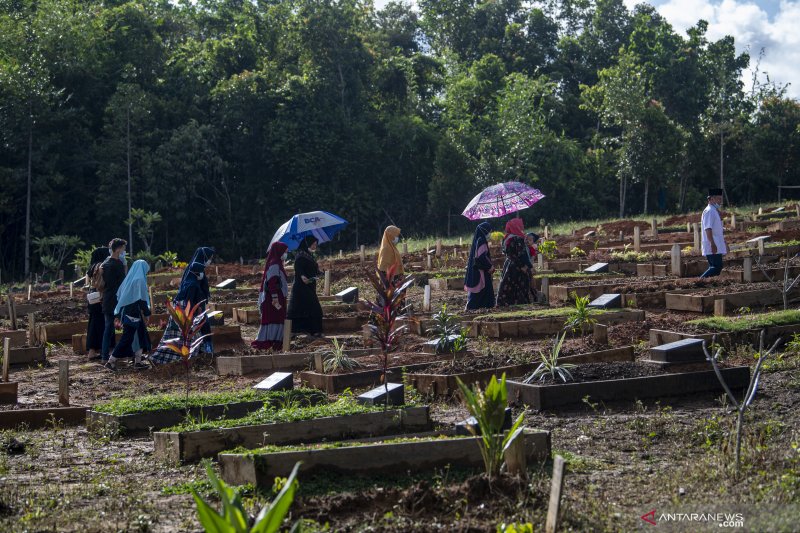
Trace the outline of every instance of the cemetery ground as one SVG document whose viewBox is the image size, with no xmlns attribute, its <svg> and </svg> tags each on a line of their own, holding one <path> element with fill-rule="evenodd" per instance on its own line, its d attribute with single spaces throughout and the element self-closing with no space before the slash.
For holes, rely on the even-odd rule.
<svg viewBox="0 0 800 533">
<path fill-rule="evenodd" d="M 594 311 L 590 316 L 605 327 L 567 332 L 560 357 L 578 357 L 573 387 L 621 377 L 683 376 L 682 372 L 710 371 L 710 364 L 700 361 L 664 368 L 649 362 L 652 348 L 672 341 L 673 337 L 716 335 L 714 341 L 725 348 L 724 367 L 748 367 L 753 373 L 757 345 L 751 332 L 765 327 L 786 343 L 766 361 L 757 394 L 745 418 L 739 473 L 734 470 L 735 414 L 713 379 L 705 392 L 652 389 L 653 396 L 607 399 L 576 393 L 570 403 L 536 410 L 512 396 L 510 402 L 515 416 L 525 410 L 525 426 L 550 432 L 550 448 L 544 460 L 528 461 L 526 477 L 504 474 L 490 481 L 477 466 L 400 467 L 392 471 L 349 473 L 326 468 L 299 474 L 299 492 L 291 508 L 291 522 L 301 519 L 309 531 L 495 531 L 500 524 L 532 523 L 535 531 L 545 530 L 554 458 L 557 454 L 567 460 L 558 531 L 631 531 L 650 526 L 641 517 L 653 511 L 674 513 L 740 512 L 745 522 L 729 529 L 745 531 L 795 531 L 800 517 L 800 343 L 791 336 L 800 331 L 798 307 L 790 293 L 789 312 L 783 311 L 777 282 L 723 279 L 699 284 L 689 273 L 705 260 L 689 249 L 697 216 L 656 222 L 663 229 L 683 226 L 683 231 L 645 235 L 653 229 L 648 222 L 619 221 L 557 236 L 555 255 L 543 262 L 536 278 L 548 295 L 560 294 L 556 287 L 612 284 L 614 292 L 638 297 L 625 299 L 624 308 Z M 171 462 L 157 455 L 152 432 L 128 432 L 106 423 L 87 428 L 85 420 L 47 420 L 0 429 L 0 531 L 201 531 L 191 493 L 194 489 L 218 506 L 202 462 Z M 519 381 L 542 361 L 539 354 L 551 350 L 556 334 L 576 305 L 570 299 L 515 308 L 463 313 L 464 292 L 441 285 L 431 291 L 431 310 L 425 308 L 425 281 L 412 288 L 408 298 L 416 317 L 389 365 L 398 368 L 391 380 L 406 383 L 405 403 L 428 408 L 435 430 L 449 430 L 469 415 L 458 394 L 414 389 L 414 376 L 426 373 L 446 376 L 513 367 L 508 379 Z M 13 411 L 59 407 L 60 361 L 69 361 L 69 406 L 99 409 L 102 404 L 123 398 L 135 406 L 143 397 L 172 392 L 182 399 L 187 379 L 182 370 L 134 371 L 125 367 L 114 374 L 91 362 L 65 337 L 68 328 L 35 329 L 46 324 L 73 324 L 84 319 L 83 295 L 76 290 L 71 299 L 65 287 L 20 288 L 15 297 L 18 330 L 27 331 L 33 313 L 35 336 L 46 358 L 9 368 L 9 380 L 18 384 L 17 404 L 0 405 L 0 419 Z M 319 373 L 349 379 L 379 358 L 360 331 L 367 318 L 362 308 L 325 298 L 327 339 L 295 338 L 289 351 L 297 355 L 292 362 L 252 350 L 237 335 L 249 343 L 258 327 L 234 322 L 232 307 L 221 307 L 226 332 L 217 360 L 197 359 L 190 372 L 191 398 L 218 392 L 219 403 L 233 402 L 224 396 L 252 401 L 250 388 L 287 364 L 297 393 L 326 409 L 349 392 L 297 392 L 304 385 L 304 375 Z M 438 250 L 435 238 L 411 248 L 404 256 L 409 272 L 423 279 L 445 279 L 462 270 L 469 242 L 443 241 Z M 747 224 L 729 233 L 729 242 L 739 246 L 729 256 L 729 273 L 748 269 L 746 258 L 780 268 L 798 236 L 775 228 L 771 248 L 744 244 L 756 234 Z M 212 303 L 247 307 L 254 305 L 260 265 L 219 265 L 213 278 L 237 280 L 237 289 L 213 290 Z M 425 344 L 433 336 L 434 316 L 445 302 L 469 340 L 463 354 L 430 353 Z M 358 252 L 339 259 L 336 255 L 319 263 L 330 272 L 330 294 L 355 285 L 362 297 L 371 297 Z M 318 372 L 319 359 L 313 355 L 329 352 L 332 338 L 345 343 L 353 359 L 367 366 L 353 371 Z M 712 309 L 670 310 L 666 299 L 646 299 L 640 295 L 663 290 L 667 294 L 712 295 Z M 271 481 L 241 487 L 246 507 L 254 514 L 274 496 Z M 270 361 L 271 369 L 217 372 L 222 357 Z M 181 423 L 191 429 L 229 427 L 196 414 Z M 720 530 L 716 522 L 674 524 L 678 531 Z M 154 297 L 159 302 L 175 288 L 153 280 Z M 592 274 L 583 272 L 591 263 L 608 262 L 610 273 Z M 352 388 L 354 396 L 378 385 L 374 377 Z M 674 244 L 681 244 L 678 268 L 673 271 L 671 252 Z M 384 434 L 388 443 L 419 431 Z M 11 313 L 0 314 L 2 328 L 11 328 Z M 632 241 L 634 227 L 640 227 L 637 252 Z M 374 250 L 365 250 L 365 264 L 374 261 Z M 496 245 L 491 250 L 496 262 L 502 261 Z"/>
</svg>

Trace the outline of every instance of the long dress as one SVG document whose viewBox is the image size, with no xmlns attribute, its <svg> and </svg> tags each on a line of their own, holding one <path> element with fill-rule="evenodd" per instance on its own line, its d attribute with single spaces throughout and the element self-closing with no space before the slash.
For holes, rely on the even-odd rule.
<svg viewBox="0 0 800 533">
<path fill-rule="evenodd" d="M 464 286 L 468 294 L 466 310 L 472 309 L 491 308 L 495 306 L 495 297 L 491 273 L 492 263 L 486 235 L 492 230 L 486 223 L 482 223 L 477 229 L 470 252 Z"/>
<path fill-rule="evenodd" d="M 320 274 L 317 262 L 309 252 L 300 250 L 297 254 L 294 267 L 294 278 L 288 308 L 287 316 L 292 322 L 292 331 L 314 335 L 322 333 L 322 309 L 316 293 L 316 277 Z M 307 284 L 302 281 L 302 275 L 312 281 Z"/>
<path fill-rule="evenodd" d="M 102 344 L 105 322 L 101 300 L 94 304 L 87 304 L 88 315 L 87 338 L 86 346 L 87 350 L 94 350 L 98 352 L 102 350 Z M 91 265 L 87 273 L 87 279 L 91 282 L 96 270 L 110 254 L 110 250 L 106 247 L 96 249 L 92 252 L 91 261 Z"/>
<path fill-rule="evenodd" d="M 523 238 L 515 235 L 507 235 L 503 242 L 503 251 L 506 256 L 500 283 L 498 290 L 497 305 L 501 307 L 531 303 L 530 280 L 530 270 L 532 266 L 529 258 L 528 251 Z"/>
<path fill-rule="evenodd" d="M 259 305 L 261 316 L 261 323 L 257 337 L 251 344 L 252 348 L 267 350 L 278 350 L 282 348 L 284 332 L 284 323 L 287 312 L 288 282 L 281 258 L 287 247 L 282 243 L 274 243 L 271 248 L 265 267 L 265 271 L 262 281 L 262 285 L 259 295 Z M 273 307 L 273 297 L 277 298 L 278 307 Z"/>
</svg>

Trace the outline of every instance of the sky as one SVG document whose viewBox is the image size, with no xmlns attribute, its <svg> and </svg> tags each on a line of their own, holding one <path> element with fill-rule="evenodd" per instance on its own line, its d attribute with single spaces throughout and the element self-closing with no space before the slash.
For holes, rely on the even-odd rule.
<svg viewBox="0 0 800 533">
<path fill-rule="evenodd" d="M 707 36 L 709 40 L 716 40 L 726 35 L 733 35 L 738 53 L 749 49 L 751 57 L 751 70 L 743 75 L 746 90 L 750 89 L 752 82 L 752 70 L 755 66 L 760 52 L 765 51 L 759 67 L 760 79 L 764 79 L 764 73 L 768 74 L 770 79 L 781 85 L 789 84 L 786 95 L 800 99 L 800 0 L 649 0 L 651 4 L 669 21 L 677 32 L 684 34 L 686 29 L 696 24 L 700 18 L 709 22 Z M 624 0 L 627 6 L 631 9 L 642 0 Z M 381 8 L 389 0 L 375 0 L 376 7 Z"/>
</svg>

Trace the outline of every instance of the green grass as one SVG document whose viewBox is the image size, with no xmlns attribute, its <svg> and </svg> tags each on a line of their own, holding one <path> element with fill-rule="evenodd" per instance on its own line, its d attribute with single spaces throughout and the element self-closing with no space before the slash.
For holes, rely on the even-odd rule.
<svg viewBox="0 0 800 533">
<path fill-rule="evenodd" d="M 291 401 L 303 401 L 308 402 L 325 400 L 325 394 L 315 389 L 297 389 L 288 391 L 265 392 L 252 389 L 239 390 L 209 393 L 190 393 L 188 399 L 188 407 L 199 407 L 232 403 L 264 400 L 262 401 L 278 404 Z M 95 406 L 92 410 L 118 416 L 139 413 L 143 413 L 174 409 L 181 409 L 187 406 L 186 393 L 168 393 L 147 396 L 118 398 Z"/>
<path fill-rule="evenodd" d="M 698 327 L 700 329 L 712 331 L 739 332 L 771 326 L 778 326 L 792 324 L 800 324 L 800 310 L 786 310 L 784 311 L 777 311 L 761 314 L 747 315 L 736 317 L 711 317 L 688 321 L 687 324 Z"/>
<path fill-rule="evenodd" d="M 334 402 L 309 406 L 287 405 L 266 405 L 262 408 L 244 417 L 236 419 L 226 419 L 207 421 L 188 421 L 163 430 L 177 432 L 195 431 L 285 422 L 290 422 L 320 418 L 383 411 L 383 406 L 371 406 L 359 404 L 351 395 L 344 395 Z"/>
<path fill-rule="evenodd" d="M 474 320 L 503 320 L 514 319 L 537 318 L 560 317 L 565 317 L 574 311 L 575 307 L 562 307 L 558 308 L 526 309 L 522 310 L 494 313 L 476 316 Z M 612 310 L 597 309 L 593 309 L 591 314 L 601 314 Z"/>
<path fill-rule="evenodd" d="M 249 449 L 239 448 L 222 453 L 238 453 L 248 455 L 257 455 L 295 451 L 318 450 L 323 450 L 358 447 L 381 444 L 395 444 L 415 442 L 428 442 L 440 440 L 449 440 L 465 438 L 470 438 L 470 435 L 438 435 L 440 436 L 420 437 L 399 437 L 383 439 L 375 441 L 342 441 L 292 445 L 268 445 L 255 449 Z"/>
<path fill-rule="evenodd" d="M 617 273 L 596 273 L 574 272 L 559 272 L 557 273 L 540 273 L 534 274 L 533 278 L 547 278 L 551 280 L 568 279 L 591 279 L 614 278 L 620 278 L 625 276 Z"/>
</svg>

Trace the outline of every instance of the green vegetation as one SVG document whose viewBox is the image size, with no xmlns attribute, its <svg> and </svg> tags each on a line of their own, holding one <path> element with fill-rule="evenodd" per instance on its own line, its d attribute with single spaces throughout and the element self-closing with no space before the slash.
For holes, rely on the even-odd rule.
<svg viewBox="0 0 800 533">
<path fill-rule="evenodd" d="M 530 383 L 537 379 L 542 381 L 549 375 L 554 383 L 558 377 L 565 383 L 574 379 L 569 370 L 577 365 L 566 363 L 559 363 L 559 359 L 566 333 L 565 331 L 561 336 L 557 336 L 553 344 L 547 354 L 542 351 L 538 352 L 542 361 L 532 374 L 523 380 L 524 383 Z"/>
<path fill-rule="evenodd" d="M 567 307 L 553 308 L 548 307 L 536 309 L 523 309 L 512 311 L 493 313 L 476 316 L 473 320 L 480 321 L 491 321 L 515 319 L 527 319 L 557 317 L 566 317 L 575 311 L 575 307 Z M 601 314 L 610 311 L 610 309 L 592 309 L 591 314 Z"/>
<path fill-rule="evenodd" d="M 687 325 L 695 326 L 700 329 L 711 331 L 738 332 L 772 326 L 778 326 L 792 324 L 800 324 L 800 310 L 783 310 L 759 314 L 752 314 L 735 317 L 710 317 L 688 321 Z"/>
<path fill-rule="evenodd" d="M 272 404 L 281 404 L 289 402 L 302 402 L 309 403 L 323 401 L 326 394 L 314 389 L 297 389 L 286 391 L 265 392 L 252 389 L 207 393 L 189 393 L 188 407 L 197 407 L 263 400 Z M 117 398 L 95 406 L 92 410 L 118 416 L 139 413 L 153 412 L 164 410 L 185 408 L 187 404 L 186 396 L 182 393 L 169 393 L 136 397 Z"/>
<path fill-rule="evenodd" d="M 396 444 L 416 442 L 427 442 L 441 440 L 448 440 L 464 438 L 468 438 L 468 436 L 462 435 L 435 435 L 437 436 L 417 437 L 395 437 L 377 440 L 363 441 L 338 441 L 306 444 L 290 445 L 268 445 L 255 449 L 238 448 L 222 453 L 237 453 L 247 455 L 257 455 L 296 451 L 315 450 L 324 450 L 359 447 L 382 444 Z"/>
<path fill-rule="evenodd" d="M 262 408 L 242 418 L 232 419 L 188 421 L 163 430 L 176 432 L 195 431 L 284 422 L 291 422 L 318 418 L 384 411 L 384 406 L 370 406 L 357 403 L 353 395 L 343 394 L 336 402 L 305 406 L 291 398 L 281 403 L 276 402 L 267 404 Z"/>
<path fill-rule="evenodd" d="M 538 273 L 534 274 L 534 278 L 547 278 L 551 280 L 568 279 L 591 279 L 614 278 L 623 277 L 623 275 L 618 273 L 595 273 L 575 272 L 559 272 L 555 273 Z"/>
<path fill-rule="evenodd" d="M 361 363 L 347 355 L 344 343 L 340 344 L 336 338 L 334 338 L 332 347 L 326 356 L 323 363 L 323 371 L 326 373 L 334 373 L 340 371 L 352 371 L 363 366 Z"/>
</svg>

